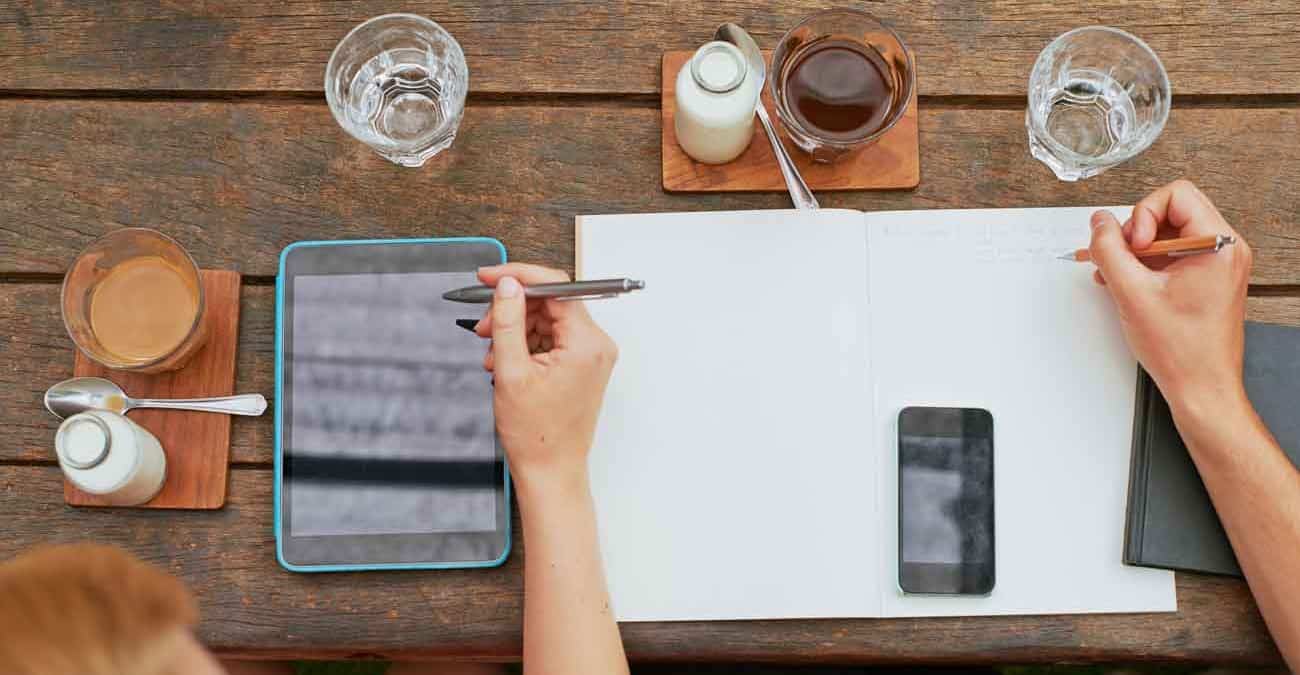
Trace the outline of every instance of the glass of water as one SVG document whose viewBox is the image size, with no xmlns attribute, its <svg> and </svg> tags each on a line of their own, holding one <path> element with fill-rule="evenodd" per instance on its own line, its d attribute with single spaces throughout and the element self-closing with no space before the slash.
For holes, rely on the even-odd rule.
<svg viewBox="0 0 1300 675">
<path fill-rule="evenodd" d="M 1171 92 L 1167 74 L 1158 57 L 1142 40 L 1122 30 L 1098 25 L 1071 30 L 1055 39 L 1039 55 L 1030 75 L 1026 121 L 1031 154 L 1052 169 L 1061 181 L 1074 181 L 1094 176 L 1133 157 L 1149 147 L 1160 134 L 1169 114 Z"/>
<path fill-rule="evenodd" d="M 462 117 L 468 85 L 468 70 L 460 44 L 446 31 L 432 20 L 412 14 L 389 14 L 371 18 L 350 31 L 335 48 L 326 67 L 325 88 L 330 110 L 343 129 L 394 163 L 415 168 L 452 144 Z"/>
</svg>

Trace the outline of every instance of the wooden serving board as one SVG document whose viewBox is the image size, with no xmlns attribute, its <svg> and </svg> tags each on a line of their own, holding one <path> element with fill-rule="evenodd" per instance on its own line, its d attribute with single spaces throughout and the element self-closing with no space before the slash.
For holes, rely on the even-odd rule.
<svg viewBox="0 0 1300 675">
<path fill-rule="evenodd" d="M 663 53 L 661 98 L 662 110 L 662 164 L 663 186 L 666 192 L 724 192 L 786 191 L 786 187 L 767 138 L 756 117 L 754 123 L 754 137 L 748 149 L 737 159 L 727 164 L 711 165 L 693 161 L 678 145 L 674 131 L 676 78 L 679 70 L 691 57 L 693 51 L 672 51 Z M 806 183 L 815 191 L 830 191 L 916 188 L 919 183 L 919 137 L 915 88 L 904 117 L 874 144 L 829 164 L 814 163 L 809 156 L 790 141 L 783 130 L 765 84 L 762 99 L 774 124 Z M 764 56 L 770 61 L 771 52 L 764 51 Z"/>
<path fill-rule="evenodd" d="M 144 374 L 110 370 L 76 351 L 73 375 L 103 377 L 120 385 L 129 396 L 137 398 L 188 398 L 233 395 L 240 300 L 241 277 L 238 272 L 222 270 L 201 270 L 205 299 L 206 342 L 182 369 L 162 374 Z M 218 509 L 224 505 L 227 489 L 231 420 L 231 415 L 183 411 L 137 409 L 128 413 L 129 418 L 154 434 L 161 443 L 167 459 L 166 480 L 160 493 L 140 508 L 181 509 Z M 79 506 L 109 506 L 101 498 L 82 492 L 64 479 L 64 497 L 67 504 Z"/>
</svg>

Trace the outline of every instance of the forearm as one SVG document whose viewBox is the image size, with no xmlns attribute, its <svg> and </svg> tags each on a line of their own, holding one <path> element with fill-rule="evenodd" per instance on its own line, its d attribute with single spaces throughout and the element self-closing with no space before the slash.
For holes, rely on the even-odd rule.
<svg viewBox="0 0 1300 675">
<path fill-rule="evenodd" d="M 595 514 L 585 470 L 562 476 L 520 476 L 516 480 L 525 540 L 524 670 L 528 675 L 551 674 L 574 675 L 628 673 L 628 668 L 619 633 L 611 608 L 597 541 Z"/>
<path fill-rule="evenodd" d="M 1211 399 L 1200 402 L 1176 401 L 1173 406 L 1175 419 L 1209 493 L 1260 610 L 1280 651 L 1293 669 L 1300 670 L 1300 473 L 1289 461 L 1243 396 L 1227 398 L 1231 403 Z"/>
</svg>

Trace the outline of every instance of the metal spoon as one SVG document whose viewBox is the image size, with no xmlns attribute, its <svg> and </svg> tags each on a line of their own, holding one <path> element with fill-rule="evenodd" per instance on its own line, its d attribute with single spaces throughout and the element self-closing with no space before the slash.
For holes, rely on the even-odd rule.
<svg viewBox="0 0 1300 675">
<path fill-rule="evenodd" d="M 187 399 L 132 399 L 116 384 L 106 379 L 94 377 L 80 377 L 66 380 L 54 385 L 47 390 L 44 399 L 46 407 L 57 417 L 65 418 L 87 410 L 106 410 L 124 414 L 133 408 L 157 408 L 233 414 L 233 415 L 260 416 L 268 406 L 262 394 L 250 394 L 222 397 Z"/>
<path fill-rule="evenodd" d="M 759 99 L 756 106 L 756 112 L 768 138 L 795 207 L 799 209 L 819 209 L 819 203 L 801 176 L 779 137 L 762 102 L 761 93 L 765 80 L 766 64 L 758 45 L 744 29 L 735 23 L 724 23 L 717 28 L 713 39 L 730 43 L 738 47 L 748 63 L 750 72 L 755 74 L 758 80 Z"/>
</svg>

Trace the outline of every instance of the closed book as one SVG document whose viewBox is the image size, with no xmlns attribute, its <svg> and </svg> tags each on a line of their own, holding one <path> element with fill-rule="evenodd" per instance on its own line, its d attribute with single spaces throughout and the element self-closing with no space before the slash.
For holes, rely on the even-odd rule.
<svg viewBox="0 0 1300 675">
<path fill-rule="evenodd" d="M 1168 405 L 1149 375 L 1139 369 L 1135 412 L 1124 555 L 1125 564 L 1236 576 L 1242 574 L 1201 478 L 1177 430 Z M 1293 464 L 1300 466 L 1300 415 L 1295 414 L 1300 403 L 1300 328 L 1250 322 L 1245 327 L 1244 381 L 1248 397 Z"/>
</svg>

